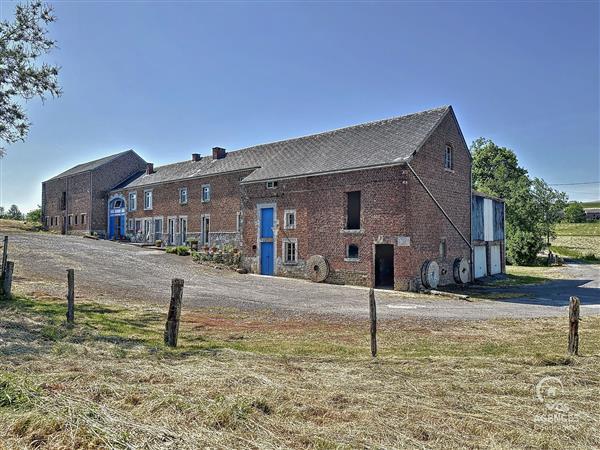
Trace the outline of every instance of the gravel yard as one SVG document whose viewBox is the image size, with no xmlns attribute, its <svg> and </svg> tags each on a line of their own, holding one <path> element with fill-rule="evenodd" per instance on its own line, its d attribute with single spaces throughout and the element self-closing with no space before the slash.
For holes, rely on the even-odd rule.
<svg viewBox="0 0 600 450">
<path fill-rule="evenodd" d="M 364 288 L 318 284 L 300 280 L 252 275 L 241 275 L 231 271 L 214 269 L 196 264 L 190 258 L 108 241 L 97 241 L 74 236 L 59 236 L 46 233 L 10 232 L 9 259 L 15 261 L 15 279 L 16 289 L 26 293 L 36 292 L 56 296 L 65 296 L 66 268 L 74 268 L 76 272 L 76 293 L 78 298 L 101 299 L 125 303 L 146 302 L 167 305 L 170 295 L 170 280 L 176 277 L 185 279 L 184 302 L 186 308 L 212 307 L 268 310 L 285 315 L 318 315 L 357 318 L 368 318 L 368 291 Z M 471 319 L 548 317 L 565 314 L 569 295 L 579 295 L 582 299 L 582 314 L 600 314 L 600 297 L 599 292 L 600 266 L 587 265 L 581 267 L 573 266 L 565 269 L 572 273 L 573 280 L 559 281 L 543 285 L 543 295 L 530 288 L 503 288 L 507 290 L 523 292 L 524 298 L 499 301 L 469 301 L 387 291 L 377 291 L 379 318 L 416 317 L 434 319 Z"/>
</svg>

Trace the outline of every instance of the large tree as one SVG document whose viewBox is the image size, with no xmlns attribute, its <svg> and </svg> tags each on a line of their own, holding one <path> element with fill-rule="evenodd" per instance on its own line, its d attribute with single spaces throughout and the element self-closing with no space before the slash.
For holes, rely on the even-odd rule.
<svg viewBox="0 0 600 450">
<path fill-rule="evenodd" d="M 44 101 L 49 95 L 55 97 L 61 94 L 57 77 L 60 68 L 40 60 L 56 46 L 56 42 L 48 37 L 47 25 L 56 20 L 51 7 L 37 0 L 16 6 L 14 21 L 0 21 L 0 140 L 5 145 L 0 145 L 0 156 L 4 154 L 4 146 L 26 138 L 30 124 L 23 105 L 24 101 L 37 97 Z"/>
<path fill-rule="evenodd" d="M 571 223 L 581 223 L 586 222 L 586 216 L 585 211 L 581 202 L 574 201 L 569 203 L 564 210 L 564 221 Z"/>
<path fill-rule="evenodd" d="M 500 147 L 488 139 L 480 138 L 473 142 L 471 149 L 473 157 L 473 183 L 475 189 L 491 195 L 503 198 L 506 203 L 506 222 L 507 256 L 510 262 L 518 264 L 534 263 L 538 252 L 545 246 L 544 239 L 549 240 L 553 236 L 554 224 L 560 219 L 560 213 L 566 201 L 565 195 L 552 189 L 541 179 L 530 180 L 527 170 L 520 166 L 516 155 L 511 149 Z"/>
</svg>

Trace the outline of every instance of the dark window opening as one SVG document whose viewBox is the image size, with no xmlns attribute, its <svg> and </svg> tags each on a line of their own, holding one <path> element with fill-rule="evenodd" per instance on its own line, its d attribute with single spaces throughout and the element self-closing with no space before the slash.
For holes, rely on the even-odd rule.
<svg viewBox="0 0 600 450">
<path fill-rule="evenodd" d="M 358 259 L 359 255 L 359 251 L 358 246 L 354 244 L 350 244 L 348 247 L 347 257 L 350 259 Z"/>
<path fill-rule="evenodd" d="M 66 208 L 66 192 L 62 192 L 61 197 L 60 203 L 61 207 L 61 210 L 65 210 Z"/>
<path fill-rule="evenodd" d="M 352 192 L 347 192 L 347 224 L 346 229 L 351 229 L 355 230 L 360 229 L 360 221 L 361 199 L 360 191 L 356 191 Z"/>
<path fill-rule="evenodd" d="M 441 239 L 439 248 L 440 258 L 444 259 L 447 255 L 447 248 L 446 239 L 444 238 L 445 239 Z"/>
</svg>

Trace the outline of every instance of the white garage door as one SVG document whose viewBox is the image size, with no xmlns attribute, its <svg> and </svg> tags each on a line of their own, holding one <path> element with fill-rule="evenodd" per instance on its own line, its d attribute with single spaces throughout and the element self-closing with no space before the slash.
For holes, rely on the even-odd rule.
<svg viewBox="0 0 600 450">
<path fill-rule="evenodd" d="M 486 246 L 474 246 L 474 274 L 475 278 L 479 278 L 483 277 L 487 275 L 486 258 Z"/>
<path fill-rule="evenodd" d="M 500 245 L 490 245 L 490 263 L 491 275 L 501 273 L 501 258 Z"/>
</svg>

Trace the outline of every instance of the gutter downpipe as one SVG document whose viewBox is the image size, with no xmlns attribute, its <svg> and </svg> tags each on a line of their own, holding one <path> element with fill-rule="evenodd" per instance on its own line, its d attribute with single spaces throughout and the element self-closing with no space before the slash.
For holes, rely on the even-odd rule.
<svg viewBox="0 0 600 450">
<path fill-rule="evenodd" d="M 471 282 L 473 279 L 473 272 L 472 268 L 473 262 L 473 247 L 470 241 L 465 238 L 465 237 L 442 207 L 435 197 L 412 167 L 408 161 L 406 163 L 408 167 L 413 174 L 434 202 L 438 208 L 457 232 L 469 248 L 471 256 L 470 268 L 471 270 Z M 470 192 L 469 201 L 469 209 L 470 213 L 469 216 L 471 219 L 471 198 L 472 194 Z"/>
</svg>

